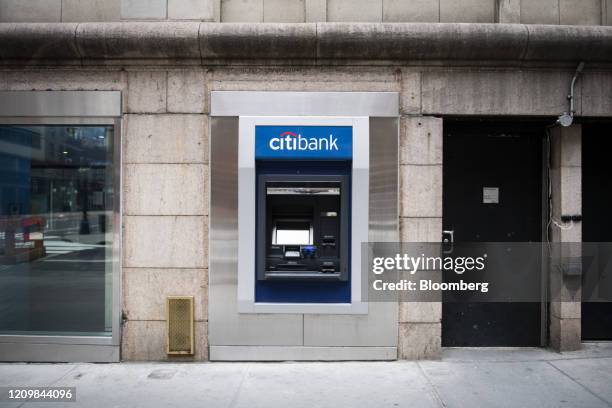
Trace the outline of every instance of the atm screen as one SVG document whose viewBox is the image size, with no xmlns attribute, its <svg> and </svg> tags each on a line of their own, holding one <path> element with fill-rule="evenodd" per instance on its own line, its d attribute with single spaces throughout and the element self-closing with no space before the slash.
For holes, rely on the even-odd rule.
<svg viewBox="0 0 612 408">
<path fill-rule="evenodd" d="M 312 225 L 310 221 L 292 220 L 276 220 L 273 236 L 273 245 L 312 245 Z"/>
</svg>

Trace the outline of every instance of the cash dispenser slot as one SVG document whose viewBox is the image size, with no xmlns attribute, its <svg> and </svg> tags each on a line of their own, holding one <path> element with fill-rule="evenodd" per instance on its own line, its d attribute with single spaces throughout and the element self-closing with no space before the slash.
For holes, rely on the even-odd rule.
<svg viewBox="0 0 612 408">
<path fill-rule="evenodd" d="M 349 245 L 348 230 L 348 186 L 347 177 L 342 175 L 289 175 L 264 174 L 258 176 L 257 269 L 257 280 L 311 280 L 346 281 L 348 277 L 348 249 Z"/>
</svg>

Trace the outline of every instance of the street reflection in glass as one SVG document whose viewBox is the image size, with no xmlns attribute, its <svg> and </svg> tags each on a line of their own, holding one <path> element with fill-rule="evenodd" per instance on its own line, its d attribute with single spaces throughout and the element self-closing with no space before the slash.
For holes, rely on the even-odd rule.
<svg viewBox="0 0 612 408">
<path fill-rule="evenodd" d="M 114 204 L 113 155 L 113 126 L 34 126 L 0 125 L 0 334 L 97 335 L 111 336 L 113 219 Z"/>
</svg>

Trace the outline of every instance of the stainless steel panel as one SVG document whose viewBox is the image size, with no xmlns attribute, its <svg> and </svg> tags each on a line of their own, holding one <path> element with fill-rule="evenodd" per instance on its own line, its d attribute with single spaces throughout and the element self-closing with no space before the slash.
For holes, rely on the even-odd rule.
<svg viewBox="0 0 612 408">
<path fill-rule="evenodd" d="M 46 362 L 120 362 L 120 346 L 115 346 L 72 344 L 46 344 L 20 343 L 0 343 L 0 361 L 15 362 L 27 361 Z"/>
<path fill-rule="evenodd" d="M 209 306 L 209 342 L 210 346 L 223 345 L 302 345 L 303 318 L 301 314 L 239 314 L 237 306 L 238 208 L 238 118 L 211 118 L 210 162 L 211 192 L 210 213 Z M 211 354 L 211 360 L 216 359 Z"/>
<path fill-rule="evenodd" d="M 0 91 L 0 116 L 9 117 L 39 116 L 52 117 L 86 116 L 93 117 L 121 117 L 121 91 Z"/>
<path fill-rule="evenodd" d="M 371 117 L 370 122 L 370 187 L 369 204 L 370 208 L 369 219 L 369 241 L 374 242 L 399 242 L 399 127 L 399 118 L 379 118 Z"/>
<path fill-rule="evenodd" d="M 210 346 L 210 352 L 211 360 L 230 361 L 284 361 L 288 360 L 295 361 L 343 361 L 359 360 L 363 361 L 370 360 L 397 360 L 397 347 L 281 347 L 259 346 L 238 346 L 234 347 L 228 346 Z"/>
<path fill-rule="evenodd" d="M 71 336 L 49 335 L 0 335 L 0 346 L 5 343 L 43 344 L 57 344 L 80 345 L 102 345 L 106 346 L 111 345 L 119 345 L 115 343 L 112 336 L 102 337 L 104 336 Z"/>
<path fill-rule="evenodd" d="M 123 209 L 122 205 L 123 199 L 123 172 L 121 171 L 123 162 L 122 153 L 122 149 L 124 137 L 122 122 L 120 118 L 116 118 L 115 122 L 113 144 L 114 161 L 113 182 L 114 197 L 113 208 L 114 208 L 112 224 L 113 228 L 113 242 L 112 255 L 113 259 L 112 268 L 112 315 L 111 319 L 112 331 L 112 344 L 119 346 L 121 342 L 122 328 L 122 266 L 122 250 L 123 236 L 122 219 Z"/>
<path fill-rule="evenodd" d="M 94 117 L 96 118 L 88 117 L 87 118 L 81 117 L 44 117 L 35 116 L 31 117 L 29 116 L 19 117 L 4 117 L 0 115 L 0 124 L 25 125 L 32 125 L 36 124 L 41 125 L 67 125 L 65 124 L 74 125 L 109 125 L 116 124 L 119 118 L 115 117 Z"/>
<path fill-rule="evenodd" d="M 288 92 L 246 91 L 212 91 L 211 96 L 211 116 L 361 116 L 384 117 L 397 117 L 399 113 L 399 93 L 395 92 Z"/>
<path fill-rule="evenodd" d="M 399 118 L 370 118 L 369 125 L 370 166 L 369 171 L 369 242 L 399 242 L 399 160 L 398 156 L 399 130 Z M 398 307 L 396 303 L 388 302 L 384 303 L 370 303 L 368 316 L 322 315 L 304 315 L 304 345 L 312 346 L 396 346 L 398 329 Z M 367 284 L 366 278 L 362 284 Z"/>
<path fill-rule="evenodd" d="M 304 346 L 382 346 L 397 347 L 398 325 L 397 304 L 390 302 L 368 303 L 368 315 L 354 315 L 304 314 Z"/>
<path fill-rule="evenodd" d="M 367 315 L 329 314 L 239 314 L 237 308 L 237 264 L 238 242 L 237 218 L 238 200 L 238 115 L 274 115 L 369 116 L 384 110 L 383 118 L 369 118 L 369 227 L 368 236 L 370 241 L 399 241 L 398 212 L 398 97 L 396 93 L 316 93 L 252 92 L 213 92 L 211 116 L 231 116 L 230 118 L 211 118 L 210 282 L 209 289 L 209 339 L 211 360 L 391 360 L 397 358 L 398 307 L 395 303 L 371 304 Z M 374 106 L 368 106 L 363 102 L 366 95 Z M 395 102 L 386 105 L 392 98 Z"/>
<path fill-rule="evenodd" d="M 352 315 L 359 314 L 363 315 L 368 313 L 368 304 L 360 301 L 348 303 L 263 303 L 243 302 L 240 309 L 241 313 L 288 313 L 311 314 Z"/>
</svg>

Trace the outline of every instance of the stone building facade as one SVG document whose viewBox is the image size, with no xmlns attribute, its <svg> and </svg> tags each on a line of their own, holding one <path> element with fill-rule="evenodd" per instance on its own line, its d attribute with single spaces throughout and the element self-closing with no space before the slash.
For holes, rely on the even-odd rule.
<svg viewBox="0 0 612 408">
<path fill-rule="evenodd" d="M 28 2 L 27 6 L 16 0 L 3 0 L 0 4 L 0 22 L 58 22 L 177 21 L 194 20 L 212 22 L 293 23 L 316 22 L 414 22 L 508 23 L 572 25 L 612 25 L 612 5 L 609 0 L 475 0 L 459 2 L 448 0 L 423 0 L 411 1 L 389 0 L 172 0 L 37 0 Z"/>
<path fill-rule="evenodd" d="M 612 30 L 602 25 L 612 23 L 612 2 L 596 0 L 504 1 L 471 0 L 468 4 L 444 0 L 405 2 L 384 0 L 372 1 L 317 0 L 275 1 L 270 0 L 134 1 L 75 1 L 63 0 L 32 2 L 28 7 L 11 0 L 0 0 L 0 28 L 0 91 L 121 91 L 122 252 L 121 259 L 121 360 L 208 360 L 208 323 L 210 192 L 210 132 L 211 92 L 219 91 L 350 92 L 396 92 L 399 98 L 399 221 L 401 242 L 440 242 L 443 228 L 443 140 L 446 120 L 459 118 L 479 120 L 502 119 L 520 124 L 535 119 L 551 124 L 552 180 L 552 215 L 581 214 L 581 119 L 605 122 L 612 117 Z M 441 356 L 442 303 L 399 303 L 398 308 L 397 359 L 435 358 Z M 166 354 L 166 296 L 177 294 L 195 297 L 195 354 L 191 357 L 171 357 Z M 550 304 L 548 344 L 561 351 L 581 347 L 580 302 Z M 575 124 L 566 128 L 554 126 L 558 115 L 568 111 L 568 91 L 579 62 L 586 64 L 575 88 Z M 570 230 L 550 225 L 552 241 L 581 242 L 581 224 Z"/>
</svg>

